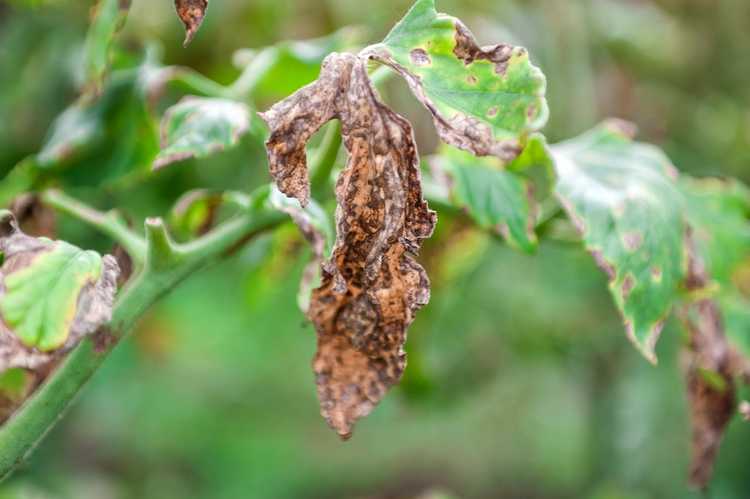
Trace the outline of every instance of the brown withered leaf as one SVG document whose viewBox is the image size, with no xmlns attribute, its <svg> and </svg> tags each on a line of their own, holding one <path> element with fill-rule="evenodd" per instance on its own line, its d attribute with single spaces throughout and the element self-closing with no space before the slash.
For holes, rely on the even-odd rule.
<svg viewBox="0 0 750 499">
<path fill-rule="evenodd" d="M 382 104 L 368 78 L 364 61 L 355 55 L 333 53 L 324 61 L 319 79 L 273 107 L 261 115 L 271 128 L 271 135 L 267 143 L 271 172 L 280 190 L 306 204 L 309 198 L 308 172 L 306 168 L 305 143 L 324 123 L 336 118 L 341 121 L 342 132 L 349 159 L 337 182 L 336 240 L 331 258 L 323 266 L 321 286 L 313 291 L 308 316 L 315 325 L 318 337 L 318 349 L 313 362 L 322 414 L 328 423 L 343 438 L 348 438 L 357 419 L 368 414 L 391 386 L 398 382 L 405 368 L 406 358 L 403 348 L 407 329 L 417 310 L 429 300 L 429 282 L 424 269 L 413 259 L 422 239 L 430 236 L 437 219 L 422 197 L 418 159 L 412 128 L 409 122 Z"/>
<path fill-rule="evenodd" d="M 208 0 L 175 0 L 175 6 L 178 16 L 185 26 L 186 36 L 183 45 L 187 46 L 192 40 L 203 22 L 208 5 Z"/>
<path fill-rule="evenodd" d="M 726 340 L 719 306 L 711 298 L 700 298 L 682 307 L 680 317 L 689 335 L 690 340 L 685 357 L 685 370 L 688 400 L 690 407 L 692 434 L 692 455 L 689 478 L 691 486 L 705 489 L 712 476 L 714 462 L 726 427 L 736 411 L 735 385 L 732 373 L 731 350 Z M 693 248 L 692 238 L 688 235 L 688 272 L 685 284 L 689 291 L 699 291 L 710 283 L 703 263 Z"/>
</svg>

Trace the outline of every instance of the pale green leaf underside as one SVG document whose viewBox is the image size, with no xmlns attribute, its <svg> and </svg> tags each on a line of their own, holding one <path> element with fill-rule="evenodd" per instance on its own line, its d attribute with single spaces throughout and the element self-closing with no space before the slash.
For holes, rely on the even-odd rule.
<svg viewBox="0 0 750 499">
<path fill-rule="evenodd" d="M 42 351 L 50 351 L 61 347 L 65 342 L 76 315 L 79 296 L 86 285 L 95 283 L 99 279 L 102 269 L 102 258 L 95 252 L 82 250 L 65 242 L 40 239 L 46 248 L 34 257 L 30 265 L 14 271 L 4 278 L 5 292 L 0 301 L 0 310 L 4 320 L 12 329 L 18 338 L 28 347 L 35 347 Z"/>
<path fill-rule="evenodd" d="M 162 148 L 152 165 L 157 169 L 188 158 L 202 158 L 237 145 L 242 135 L 247 132 L 250 124 L 250 111 L 245 104 L 227 99 L 187 97 L 166 111 L 161 124 Z"/>
<path fill-rule="evenodd" d="M 497 154 L 483 145 L 485 127 L 491 140 L 499 143 L 508 142 L 511 147 L 521 145 L 529 133 L 539 129 L 546 123 L 548 112 L 545 97 L 546 79 L 539 69 L 530 63 L 527 51 L 523 48 L 504 45 L 479 48 L 469 32 L 458 19 L 435 11 L 435 0 L 419 0 L 381 43 L 370 48 L 365 53 L 392 66 L 404 76 L 412 89 L 434 115 L 439 129 L 443 126 L 457 128 L 468 125 L 464 131 L 468 140 L 463 144 L 445 140 L 453 145 L 482 155 Z"/>
<path fill-rule="evenodd" d="M 533 203 L 528 182 L 518 174 L 503 169 L 499 161 L 493 157 L 479 158 L 454 148 L 444 147 L 437 159 L 440 165 L 451 176 L 451 198 L 456 205 L 464 209 L 479 227 L 501 234 L 510 245 L 528 252 L 536 249 L 537 239 L 533 229 L 535 221 L 534 216 Z"/>
<path fill-rule="evenodd" d="M 624 319 L 627 335 L 648 360 L 656 362 L 654 347 L 684 277 L 686 262 L 685 234 L 686 228 L 683 219 L 683 199 L 674 180 L 676 174 L 667 157 L 656 147 L 632 141 L 622 133 L 617 123 L 606 123 L 583 135 L 552 147 L 558 179 L 557 194 L 567 212 L 583 236 L 584 244 L 610 278 L 609 288 Z"/>
</svg>

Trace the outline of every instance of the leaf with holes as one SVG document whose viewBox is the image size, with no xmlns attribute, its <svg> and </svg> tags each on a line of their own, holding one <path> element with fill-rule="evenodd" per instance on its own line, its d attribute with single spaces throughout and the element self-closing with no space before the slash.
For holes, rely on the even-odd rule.
<svg viewBox="0 0 750 499">
<path fill-rule="evenodd" d="M 470 154 L 451 147 L 444 147 L 439 155 L 433 159 L 434 166 L 445 171 L 450 178 L 449 187 L 451 200 L 458 206 L 466 210 L 479 227 L 502 235 L 509 244 L 530 253 L 536 248 L 537 240 L 534 230 L 535 222 L 535 204 L 528 181 L 519 174 L 504 169 L 500 161 L 495 157 L 478 158 Z"/>
<path fill-rule="evenodd" d="M 191 158 L 202 158 L 237 145 L 242 135 L 248 131 L 250 123 L 250 111 L 245 104 L 227 99 L 186 97 L 166 111 L 161 124 L 161 149 L 153 164 L 153 169 L 159 169 L 176 162 Z"/>
<path fill-rule="evenodd" d="M 3 261 L 0 272 L 0 372 L 12 367 L 34 367 L 47 361 L 50 353 L 73 346 L 85 335 L 92 333 L 101 325 L 110 320 L 119 269 L 113 257 L 109 256 L 102 257 L 95 252 L 82 250 L 66 242 L 28 236 L 20 231 L 14 218 L 9 212 L 3 212 L 0 245 Z"/>
<path fill-rule="evenodd" d="M 610 121 L 580 136 L 552 147 L 558 180 L 557 197 L 583 237 L 584 243 L 609 278 L 609 288 L 623 317 L 628 337 L 649 361 L 656 363 L 655 345 L 685 274 L 685 224 L 683 218 L 683 199 L 676 183 L 676 171 L 662 151 L 654 146 L 631 141 L 629 125 L 619 121 Z"/>
<path fill-rule="evenodd" d="M 431 113 L 441 139 L 449 144 L 481 156 L 494 155 L 505 161 L 512 160 L 521 150 L 529 134 L 539 129 L 546 123 L 548 112 L 545 96 L 546 82 L 543 73 L 530 63 L 528 53 L 524 48 L 503 44 L 480 48 L 473 36 L 460 20 L 436 11 L 434 0 L 419 0 L 381 43 L 368 48 L 362 53 L 391 67 L 405 79 L 414 94 Z"/>
</svg>

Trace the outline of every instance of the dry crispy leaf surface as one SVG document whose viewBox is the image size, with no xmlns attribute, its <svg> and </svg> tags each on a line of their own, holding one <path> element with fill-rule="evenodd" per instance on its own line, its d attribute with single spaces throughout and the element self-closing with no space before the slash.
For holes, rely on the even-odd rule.
<svg viewBox="0 0 750 499">
<path fill-rule="evenodd" d="M 427 303 L 429 296 L 429 282 L 425 272 L 412 255 L 418 251 L 421 239 L 431 236 L 437 218 L 422 197 L 417 152 L 410 123 L 380 102 L 368 78 L 363 60 L 350 54 L 332 54 L 325 60 L 319 79 L 273 107 L 262 115 L 272 130 L 267 143 L 271 172 L 280 190 L 306 204 L 310 197 L 304 143 L 327 121 L 336 118 L 341 121 L 344 143 L 349 155 L 348 163 L 337 182 L 336 240 L 331 258 L 323 266 L 322 285 L 313 292 L 308 315 L 317 329 L 318 349 L 313 363 L 322 415 L 343 438 L 350 436 L 355 420 L 368 414 L 403 373 L 406 361 L 404 349 L 406 330 L 418 308 Z"/>
<path fill-rule="evenodd" d="M 184 46 L 187 46 L 192 40 L 203 22 L 208 5 L 208 0 L 175 0 L 175 7 L 178 15 L 185 27 L 186 33 L 186 37 L 184 41 Z"/>
<path fill-rule="evenodd" d="M 3 212 L 0 227 L 0 252 L 2 259 L 0 270 L 0 373 L 12 367 L 35 369 L 48 363 L 77 344 L 84 336 L 92 333 L 100 326 L 110 320 L 119 271 L 116 260 L 110 255 L 102 257 L 93 252 L 81 250 L 65 242 L 28 236 L 19 229 L 15 219 L 9 212 Z"/>
</svg>

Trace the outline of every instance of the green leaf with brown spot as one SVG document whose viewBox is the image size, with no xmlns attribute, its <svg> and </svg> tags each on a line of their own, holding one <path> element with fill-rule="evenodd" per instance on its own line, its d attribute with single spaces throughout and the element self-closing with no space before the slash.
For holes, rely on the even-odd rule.
<svg viewBox="0 0 750 499">
<path fill-rule="evenodd" d="M 655 146 L 632 141 L 628 124 L 611 120 L 580 136 L 552 147 L 558 179 L 557 195 L 568 215 L 581 233 L 586 247 L 609 277 L 609 288 L 623 317 L 628 337 L 647 359 L 656 363 L 655 346 L 665 320 L 671 309 L 686 271 L 685 224 L 683 219 L 684 201 L 676 183 L 676 172 L 665 154 Z"/>
<path fill-rule="evenodd" d="M 419 0 L 386 37 L 382 43 L 369 47 L 362 54 L 390 66 L 405 79 L 414 94 L 431 113 L 441 139 L 446 143 L 481 156 L 494 155 L 506 161 L 512 160 L 521 150 L 529 134 L 541 128 L 546 123 L 548 112 L 545 96 L 546 81 L 542 72 L 529 61 L 529 56 L 525 48 L 502 44 L 480 48 L 473 36 L 459 19 L 436 12 L 434 0 Z"/>
<path fill-rule="evenodd" d="M 84 336 L 110 320 L 119 269 L 112 256 L 102 257 L 95 252 L 82 250 L 66 242 L 28 236 L 21 232 L 11 214 L 5 211 L 0 214 L 2 218 L 2 235 L 0 239 L 0 252 L 4 256 L 0 272 L 0 371 L 13 367 L 33 367 L 36 363 L 35 357 L 74 345 Z"/>
<path fill-rule="evenodd" d="M 248 131 L 250 123 L 250 110 L 245 104 L 227 99 L 213 98 L 201 98 L 189 96 L 167 110 L 161 124 L 161 149 L 153 164 L 153 169 L 158 169 L 189 158 L 203 158 L 237 145 L 242 135 Z"/>
</svg>

